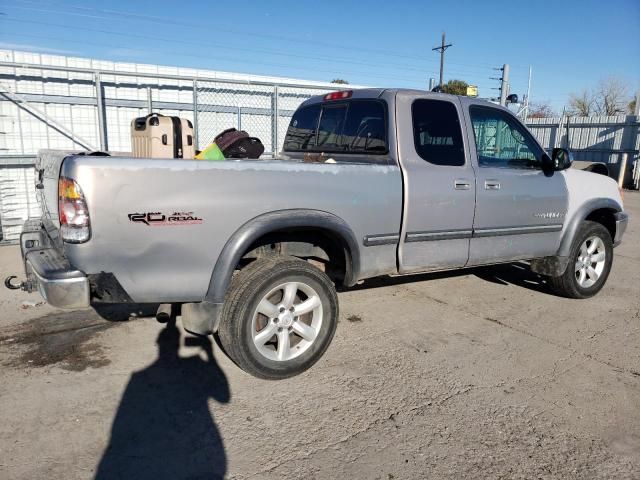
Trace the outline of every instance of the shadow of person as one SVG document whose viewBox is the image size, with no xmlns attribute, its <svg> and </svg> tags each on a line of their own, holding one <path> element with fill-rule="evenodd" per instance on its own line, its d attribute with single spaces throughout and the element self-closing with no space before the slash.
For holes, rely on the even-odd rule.
<svg viewBox="0 0 640 480">
<path fill-rule="evenodd" d="M 204 350 L 207 360 L 203 360 L 199 355 L 184 358 L 179 356 L 180 333 L 174 321 L 170 321 L 158 336 L 159 357 L 152 365 L 132 375 L 124 393 L 113 422 L 109 443 L 97 468 L 95 479 L 103 480 L 124 479 L 213 479 L 222 478 L 226 471 L 226 459 L 223 442 L 209 410 L 208 401 L 211 397 L 221 403 L 229 403 L 230 395 L 227 379 L 214 360 L 210 337 L 189 339 L 192 347 L 195 343 Z"/>
</svg>

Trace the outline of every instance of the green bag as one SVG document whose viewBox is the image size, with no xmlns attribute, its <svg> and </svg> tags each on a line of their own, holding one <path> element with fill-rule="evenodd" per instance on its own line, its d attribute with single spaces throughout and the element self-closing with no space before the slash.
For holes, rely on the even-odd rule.
<svg viewBox="0 0 640 480">
<path fill-rule="evenodd" d="M 226 160 L 222 152 L 216 143 L 212 143 L 199 153 L 195 157 L 195 159 L 202 160 L 209 160 L 213 161 Z"/>
</svg>

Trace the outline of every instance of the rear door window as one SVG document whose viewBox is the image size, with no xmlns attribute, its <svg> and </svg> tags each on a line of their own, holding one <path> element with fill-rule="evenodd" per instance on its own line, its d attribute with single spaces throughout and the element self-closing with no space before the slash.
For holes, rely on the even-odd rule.
<svg viewBox="0 0 640 480">
<path fill-rule="evenodd" d="M 455 105 L 448 101 L 424 99 L 419 99 L 412 104 L 412 112 L 415 148 L 419 156 L 431 164 L 443 166 L 463 166 L 465 162 L 464 148 L 459 117 Z"/>
<path fill-rule="evenodd" d="M 330 152 L 382 154 L 388 153 L 387 138 L 387 118 L 385 104 L 378 100 L 352 100 L 346 102 L 317 104 L 299 109 L 292 118 L 284 143 L 284 150 L 291 151 Z"/>
</svg>

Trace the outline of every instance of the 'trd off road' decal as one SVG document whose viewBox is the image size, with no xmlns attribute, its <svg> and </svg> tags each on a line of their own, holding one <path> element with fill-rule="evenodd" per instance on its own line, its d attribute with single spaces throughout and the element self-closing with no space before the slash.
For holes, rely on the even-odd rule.
<svg viewBox="0 0 640 480">
<path fill-rule="evenodd" d="M 169 215 L 161 212 L 133 213 L 128 214 L 128 217 L 131 222 L 144 224 L 150 226 L 173 226 L 199 224 L 203 224 L 203 219 L 195 215 L 194 212 L 186 212 L 176 211 Z"/>
</svg>

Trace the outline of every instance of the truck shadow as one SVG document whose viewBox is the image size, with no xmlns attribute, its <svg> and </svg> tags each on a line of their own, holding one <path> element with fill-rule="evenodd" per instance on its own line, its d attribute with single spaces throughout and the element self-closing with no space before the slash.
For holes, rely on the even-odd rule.
<svg viewBox="0 0 640 480">
<path fill-rule="evenodd" d="M 541 293 L 555 295 L 550 289 L 544 276 L 536 273 L 531 270 L 528 265 L 522 262 L 515 263 L 503 264 L 472 269 L 472 273 L 477 277 L 483 280 L 500 285 L 514 285 Z"/>
<path fill-rule="evenodd" d="M 126 388 L 113 421 L 109 443 L 97 468 L 95 479 L 130 479 L 223 478 L 226 471 L 226 457 L 223 442 L 209 408 L 209 400 L 213 399 L 221 403 L 228 403 L 230 399 L 229 385 L 226 378 L 213 357 L 212 342 L 209 337 L 189 338 L 191 346 L 199 346 L 205 354 L 206 360 L 197 355 L 184 358 L 179 356 L 180 332 L 172 320 L 159 334 L 157 340 L 159 356 L 152 365 L 133 374 Z"/>
<path fill-rule="evenodd" d="M 473 275 L 485 281 L 504 286 L 512 285 L 547 294 L 553 295 L 546 282 L 544 277 L 530 270 L 529 266 L 523 262 L 517 262 L 483 267 L 473 267 L 449 271 L 426 273 L 394 277 L 386 276 L 372 278 L 367 280 L 362 284 L 345 290 L 351 291 L 356 290 L 377 288 L 431 280 Z"/>
</svg>

